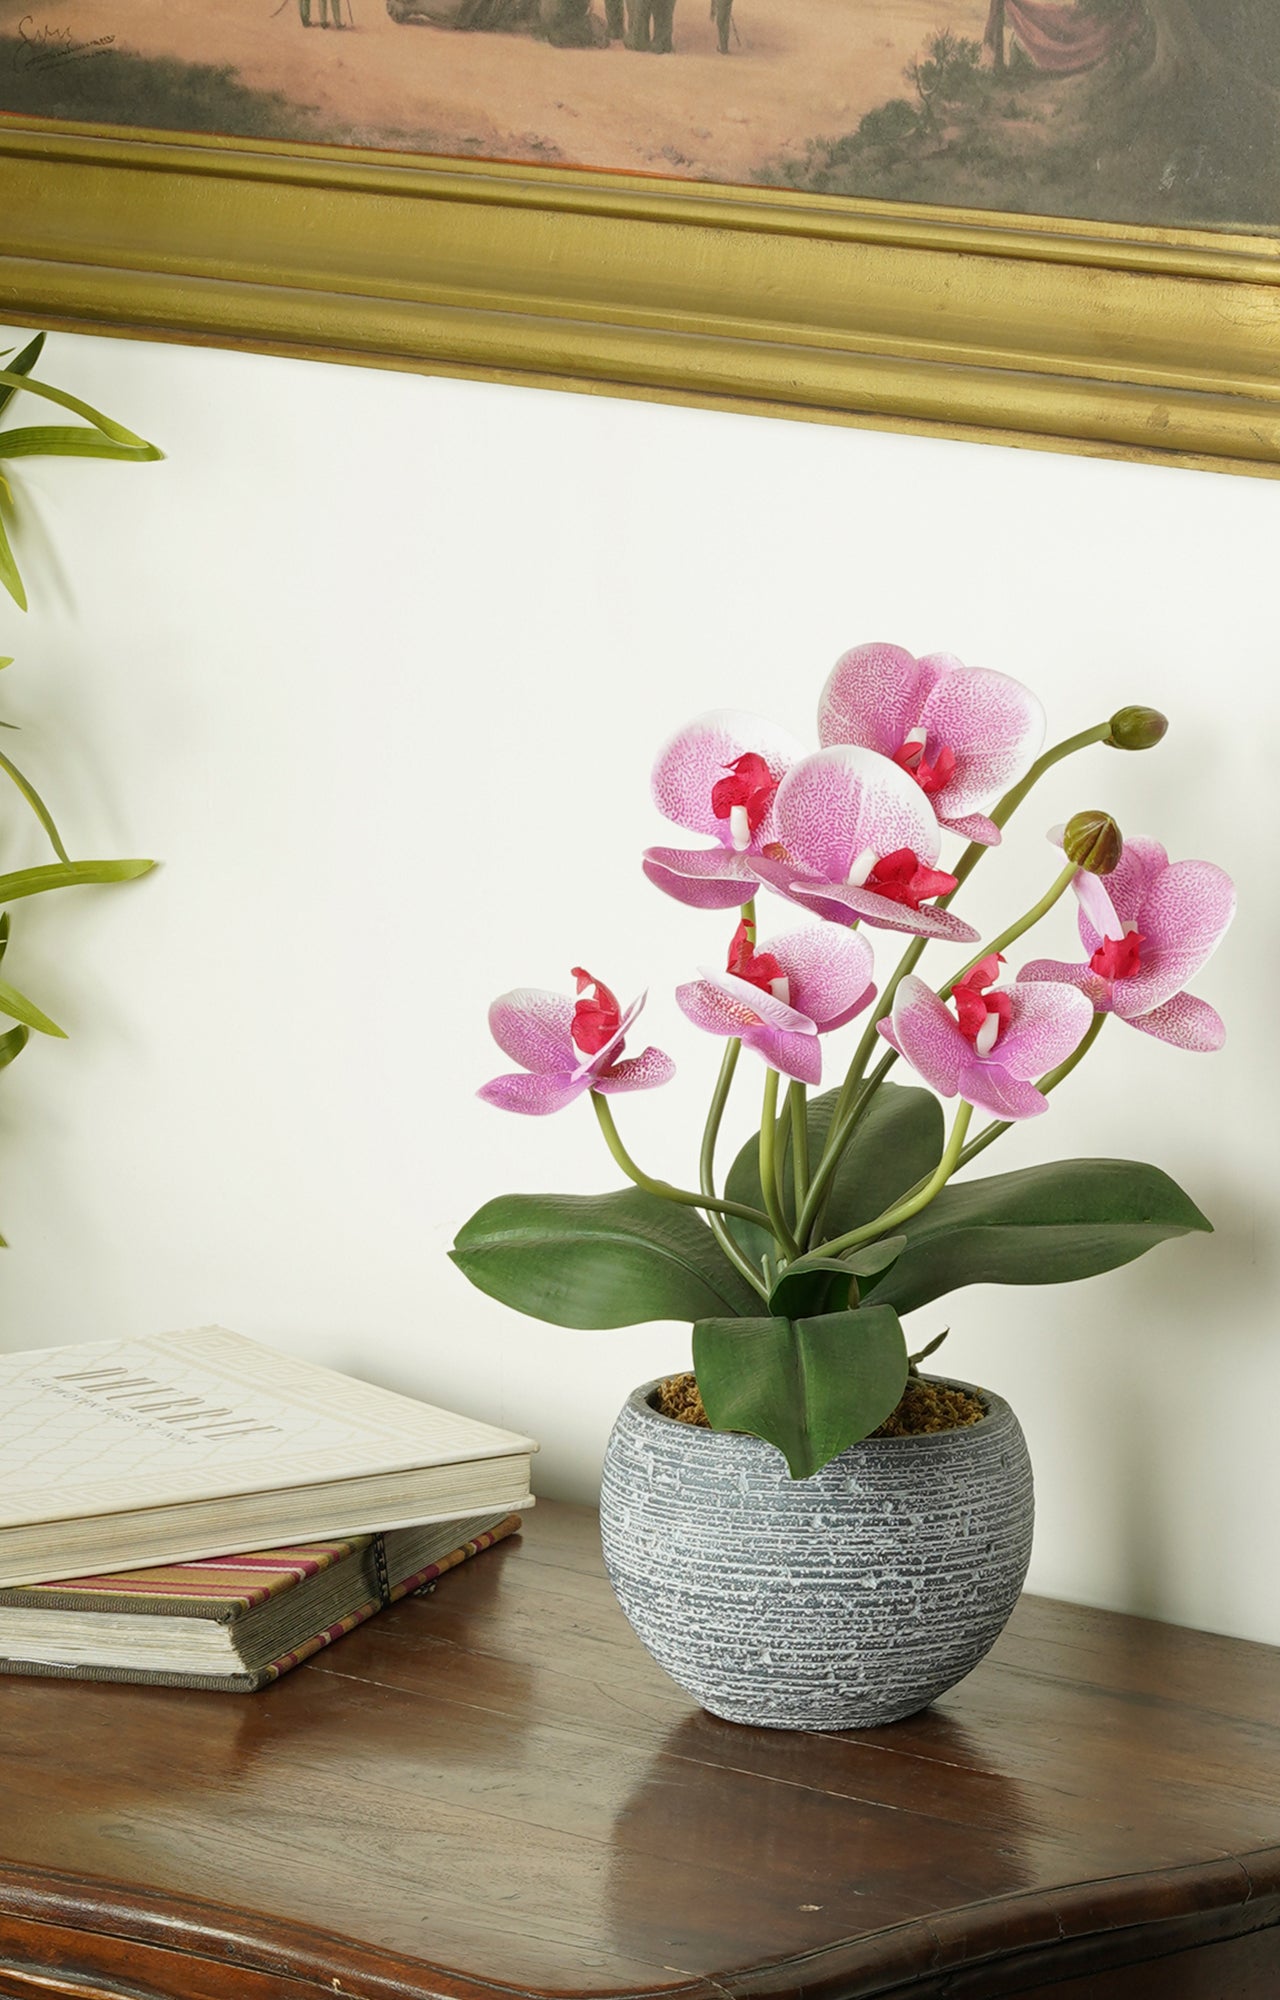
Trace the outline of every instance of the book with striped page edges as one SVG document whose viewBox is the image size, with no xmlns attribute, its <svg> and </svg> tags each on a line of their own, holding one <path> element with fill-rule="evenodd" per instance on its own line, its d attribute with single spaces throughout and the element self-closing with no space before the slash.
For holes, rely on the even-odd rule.
<svg viewBox="0 0 1280 2000">
<path fill-rule="evenodd" d="M 0 1673 L 155 1684 L 237 1692 L 255 1692 L 342 1638 L 388 1605 L 431 1589 L 442 1575 L 520 1529 L 520 1516 L 508 1514 L 389 1531 L 383 1535 L 286 1547 L 0 1590 Z"/>
</svg>

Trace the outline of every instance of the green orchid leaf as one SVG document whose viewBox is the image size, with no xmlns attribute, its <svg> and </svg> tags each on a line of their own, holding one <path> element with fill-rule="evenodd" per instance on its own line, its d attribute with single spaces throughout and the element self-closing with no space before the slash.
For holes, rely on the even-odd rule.
<svg viewBox="0 0 1280 2000">
<path fill-rule="evenodd" d="M 1075 1160 L 1049 1164 L 972 1182 L 952 1182 L 926 1208 L 901 1226 L 908 1242 L 892 1269 L 864 1292 L 864 1303 L 886 1303 L 904 1315 L 953 1290 L 979 1283 L 1034 1285 L 1075 1281 L 1122 1266 L 1167 1239 L 1213 1227 L 1190 1199 L 1163 1171 L 1149 1165 L 1121 1160 Z"/>
<path fill-rule="evenodd" d="M 4 753 L 0 752 L 0 770 L 6 771 L 32 809 L 47 835 L 56 853 L 62 862 L 69 863 L 70 859 L 50 813 L 34 787 L 21 771 Z"/>
<path fill-rule="evenodd" d="M 8 911 L 0 912 L 0 960 L 2 960 L 8 945 L 10 934 L 11 921 Z"/>
<path fill-rule="evenodd" d="M 839 1453 L 877 1428 L 899 1403 L 908 1377 L 907 1347 L 898 1315 L 885 1305 L 791 1321 L 784 1317 L 703 1320 L 693 1330 L 694 1370 L 711 1425 L 717 1430 L 744 1431 L 762 1438 L 782 1452 L 793 1479 L 808 1478 Z"/>
<path fill-rule="evenodd" d="M 450 1257 L 476 1288 L 534 1318 L 577 1329 L 607 1329 L 654 1320 L 696 1321 L 712 1315 L 751 1313 L 760 1299 L 729 1264 L 705 1222 L 691 1209 L 634 1187 L 599 1196 L 505 1195 L 486 1204 L 460 1230 Z"/>
<path fill-rule="evenodd" d="M 66 1039 L 65 1032 L 33 1003 L 7 982 L 0 980 L 0 1013 L 52 1037 Z"/>
<path fill-rule="evenodd" d="M 28 603 L 24 586 L 13 555 L 3 517 L 0 515 L 0 584 L 7 590 L 20 610 L 28 610 Z"/>
<path fill-rule="evenodd" d="M 872 1221 L 936 1168 L 945 1144 L 945 1120 L 939 1100 L 927 1089 L 882 1083 L 844 1153 L 833 1178 L 826 1209 L 824 1235 L 834 1237 Z M 757 1134 L 741 1149 L 730 1171 L 725 1190 L 729 1198 L 749 1206 L 761 1206 Z M 838 1094 L 834 1089 L 810 1101 L 807 1107 L 808 1150 L 812 1167 L 822 1156 Z M 773 1240 L 753 1225 L 734 1218 L 727 1224 L 746 1254 L 758 1265 L 762 1253 L 773 1250 Z M 790 1185 L 790 1129 L 784 1125 L 783 1160 L 785 1183 Z"/>
<path fill-rule="evenodd" d="M 46 335 L 42 332 L 36 335 L 9 366 L 7 372 L 11 376 L 26 377 L 35 363 L 44 347 Z M 10 385 L 0 388 L 0 412 L 2 412 L 15 393 L 16 385 Z"/>
<path fill-rule="evenodd" d="M 30 1030 L 24 1023 L 19 1025 L 0 1036 L 0 1070 L 8 1066 L 21 1051 L 29 1039 Z"/>
<path fill-rule="evenodd" d="M 792 1262 L 778 1279 L 769 1298 L 770 1311 L 777 1316 L 797 1318 L 844 1311 L 858 1304 L 857 1277 L 877 1275 L 890 1267 L 908 1241 L 901 1235 L 863 1246 L 843 1259 L 809 1255 Z"/>
<path fill-rule="evenodd" d="M 58 888 L 135 879 L 153 869 L 156 863 L 149 859 L 58 861 L 0 875 L 0 904 Z"/>
</svg>

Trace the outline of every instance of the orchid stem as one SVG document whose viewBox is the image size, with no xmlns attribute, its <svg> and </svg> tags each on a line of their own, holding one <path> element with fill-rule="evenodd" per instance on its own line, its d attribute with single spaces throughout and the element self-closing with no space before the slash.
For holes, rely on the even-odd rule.
<svg viewBox="0 0 1280 2000">
<path fill-rule="evenodd" d="M 704 1133 L 700 1157 L 700 1183 L 704 1205 L 715 1202 L 714 1156 L 721 1123 L 741 1049 L 741 1041 L 735 1038 L 728 1042 L 713 1095 Z M 768 1295 L 754 1266 L 732 1237 L 721 1214 L 714 1206 L 707 1209 L 709 1225 L 722 1251 L 737 1271 L 763 1298 Z"/>
<path fill-rule="evenodd" d="M 812 1254 L 835 1257 L 886 1234 L 927 1206 L 941 1190 L 958 1167 L 973 1107 L 965 1100 L 958 1105 L 947 1145 L 936 1169 L 923 1185 L 875 1220 L 819 1246 Z"/>
<path fill-rule="evenodd" d="M 821 1227 L 821 1217 L 833 1175 L 844 1148 L 893 1060 L 892 1053 L 859 1093 L 858 1088 L 876 1043 L 878 1024 L 890 1014 L 898 987 L 919 961 L 929 940 L 920 936 L 912 941 L 882 994 L 856 1050 L 837 1100 L 822 1157 L 811 1181 L 808 1196 L 797 1221 L 797 1233 L 802 1241 Z M 997 827 L 1003 828 L 1042 776 L 1067 756 L 1110 738 L 1110 719 L 1078 733 L 1050 747 L 1031 766 L 1025 776 L 1000 799 L 989 816 Z M 953 870 L 956 887 L 938 900 L 937 908 L 945 909 L 989 848 L 985 843 L 970 842 Z"/>
<path fill-rule="evenodd" d="M 802 1212 L 808 1189 L 809 1165 L 807 1118 L 807 1095 L 804 1083 L 793 1079 L 788 1089 L 788 1109 L 790 1117 L 794 1204 L 797 1219 Z M 799 1236 L 799 1222 L 795 1233 Z"/>
<path fill-rule="evenodd" d="M 698 1208 L 721 1215 L 732 1215 L 767 1230 L 773 1229 L 770 1219 L 766 1214 L 748 1206 L 679 1188 L 645 1174 L 629 1156 L 618 1132 L 607 1099 L 598 1091 L 590 1091 L 590 1096 L 607 1145 L 617 1164 L 633 1183 L 648 1192 L 681 1205 Z"/>
<path fill-rule="evenodd" d="M 1091 1024 L 1076 1049 L 1061 1063 L 1038 1080 L 1036 1087 L 1046 1096 L 1071 1073 L 1082 1060 L 1096 1040 L 1107 1017 L 1104 1012 L 1096 1012 Z M 964 1147 L 958 1162 L 958 1168 L 963 1168 L 1010 1128 L 1011 1121 L 998 1121 L 989 1125 Z"/>
<path fill-rule="evenodd" d="M 789 1259 L 796 1256 L 798 1247 L 788 1225 L 779 1191 L 779 1150 L 777 1146 L 778 1124 L 777 1107 L 779 1072 L 767 1065 L 766 1070 L 759 1144 L 759 1167 L 762 1192 L 769 1218 L 768 1227 Z"/>
<path fill-rule="evenodd" d="M 978 953 L 967 962 L 962 969 L 939 989 L 939 996 L 945 1000 L 963 981 L 971 971 L 989 957 L 1001 955 L 1005 947 L 1015 941 L 1040 921 L 1067 890 L 1080 870 L 1075 862 L 1068 862 L 1047 891 L 1024 915 L 1009 926 L 992 942 L 981 947 Z"/>
</svg>

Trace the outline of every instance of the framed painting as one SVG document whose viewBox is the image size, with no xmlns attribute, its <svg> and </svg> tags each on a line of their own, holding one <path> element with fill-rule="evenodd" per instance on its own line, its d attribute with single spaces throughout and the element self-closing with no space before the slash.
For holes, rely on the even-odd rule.
<svg viewBox="0 0 1280 2000">
<path fill-rule="evenodd" d="M 167 0 L 0 0 L 0 280 L 10 321 L 234 344 L 275 351 L 1271 474 L 1280 469 L 1280 15 L 1274 0 Z"/>
</svg>

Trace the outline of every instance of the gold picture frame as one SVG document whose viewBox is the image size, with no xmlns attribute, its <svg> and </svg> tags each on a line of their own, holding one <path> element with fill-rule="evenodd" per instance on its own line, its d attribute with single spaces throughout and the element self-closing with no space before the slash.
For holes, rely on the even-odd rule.
<svg viewBox="0 0 1280 2000">
<path fill-rule="evenodd" d="M 0 127 L 0 282 L 10 323 L 235 346 L 357 363 L 1274 476 L 1280 471 L 1280 240 L 1259 236 L 1088 223 L 533 166 L 65 125 L 10 115 Z"/>
</svg>

